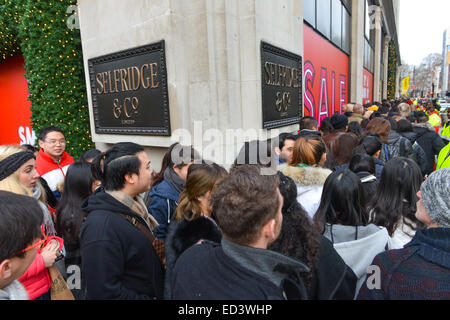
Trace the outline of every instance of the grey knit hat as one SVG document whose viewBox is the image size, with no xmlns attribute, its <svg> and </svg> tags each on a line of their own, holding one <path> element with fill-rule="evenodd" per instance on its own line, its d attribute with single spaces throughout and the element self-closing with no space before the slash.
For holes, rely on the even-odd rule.
<svg viewBox="0 0 450 320">
<path fill-rule="evenodd" d="M 421 196 L 426 210 L 429 216 L 435 223 L 441 227 L 450 227 L 450 168 L 445 168 L 435 172 L 429 176 L 421 186 Z"/>
</svg>

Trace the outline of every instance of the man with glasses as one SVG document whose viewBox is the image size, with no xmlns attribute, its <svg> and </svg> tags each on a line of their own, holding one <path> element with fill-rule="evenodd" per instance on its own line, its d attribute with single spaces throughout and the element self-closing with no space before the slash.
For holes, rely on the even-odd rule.
<svg viewBox="0 0 450 320">
<path fill-rule="evenodd" d="M 55 126 L 51 126 L 43 129 L 40 133 L 39 144 L 40 147 L 39 156 L 36 160 L 36 169 L 40 176 L 46 180 L 51 190 L 58 201 L 60 198 L 60 194 L 57 187 L 63 181 L 68 168 L 75 160 L 66 152 L 65 153 L 66 142 L 63 130 Z"/>
<path fill-rule="evenodd" d="M 4 191 L 0 191 L 0 296 L 0 300 L 28 300 L 28 295 L 22 284 L 17 281 L 31 265 L 36 256 L 36 249 L 41 231 L 40 227 L 43 219 L 42 212 L 38 203 L 34 198 Z"/>
</svg>

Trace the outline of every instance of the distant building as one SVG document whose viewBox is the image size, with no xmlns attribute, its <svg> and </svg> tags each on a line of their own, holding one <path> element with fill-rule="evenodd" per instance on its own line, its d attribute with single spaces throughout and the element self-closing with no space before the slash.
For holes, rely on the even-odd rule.
<svg viewBox="0 0 450 320">
<path fill-rule="evenodd" d="M 450 96 L 450 85 L 449 87 L 450 81 L 450 36 L 450 27 L 444 32 L 443 39 L 443 60 L 441 72 L 441 95 L 445 95 Z"/>
</svg>

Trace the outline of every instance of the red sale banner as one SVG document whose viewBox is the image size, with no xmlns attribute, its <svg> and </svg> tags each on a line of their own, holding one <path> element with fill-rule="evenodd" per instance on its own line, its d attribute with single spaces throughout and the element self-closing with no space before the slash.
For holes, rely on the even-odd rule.
<svg viewBox="0 0 450 320">
<path fill-rule="evenodd" d="M 374 78 L 373 74 L 368 71 L 365 69 L 363 69 L 363 104 L 369 103 L 373 102 L 373 84 Z"/>
<path fill-rule="evenodd" d="M 9 58 L 0 64 L 0 106 L 1 110 L 0 125 L 0 144 L 34 144 L 35 136 L 30 124 L 31 114 L 31 102 L 27 100 L 28 94 L 27 80 L 25 77 L 24 60 L 22 56 Z"/>
<path fill-rule="evenodd" d="M 349 57 L 344 53 L 318 34 L 311 28 L 305 24 L 304 27 L 304 81 L 305 85 L 304 104 L 305 115 L 312 116 L 318 119 L 319 126 L 324 117 L 332 116 L 335 112 L 342 113 L 342 107 L 348 103 L 349 73 Z"/>
</svg>

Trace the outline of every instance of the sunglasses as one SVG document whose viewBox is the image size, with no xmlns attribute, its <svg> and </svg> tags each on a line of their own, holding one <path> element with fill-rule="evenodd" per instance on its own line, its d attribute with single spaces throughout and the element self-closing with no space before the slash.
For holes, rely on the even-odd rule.
<svg viewBox="0 0 450 320">
<path fill-rule="evenodd" d="M 31 250 L 35 248 L 39 248 L 44 245 L 47 241 L 47 237 L 43 229 L 43 227 L 41 227 L 41 231 L 43 238 L 43 239 L 41 238 L 36 240 L 35 243 L 27 247 L 16 254 L 21 254 Z"/>
</svg>

